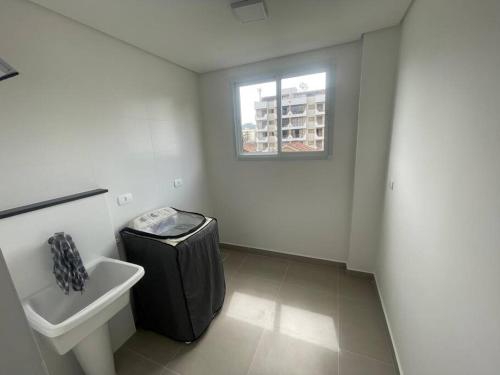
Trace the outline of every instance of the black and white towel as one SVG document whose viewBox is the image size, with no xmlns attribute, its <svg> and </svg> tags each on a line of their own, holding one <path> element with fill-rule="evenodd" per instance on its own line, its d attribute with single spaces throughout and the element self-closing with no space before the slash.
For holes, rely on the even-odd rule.
<svg viewBox="0 0 500 375">
<path fill-rule="evenodd" d="M 50 245 L 54 263 L 53 270 L 58 286 L 68 295 L 71 286 L 73 290 L 83 292 L 86 280 L 89 278 L 88 274 L 83 264 L 80 256 L 75 244 L 70 235 L 63 232 L 59 232 L 50 237 L 48 241 Z"/>
</svg>

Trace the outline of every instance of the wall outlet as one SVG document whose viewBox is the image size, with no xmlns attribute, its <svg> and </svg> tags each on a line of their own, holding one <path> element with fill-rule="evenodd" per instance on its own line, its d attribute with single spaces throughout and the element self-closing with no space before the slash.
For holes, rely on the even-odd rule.
<svg viewBox="0 0 500 375">
<path fill-rule="evenodd" d="M 174 188 L 179 188 L 183 186 L 183 180 L 181 178 L 177 178 L 175 179 L 174 180 Z"/>
<path fill-rule="evenodd" d="M 126 205 L 132 202 L 133 201 L 133 197 L 132 193 L 128 193 L 120 195 L 117 198 L 117 204 L 120 206 Z"/>
</svg>

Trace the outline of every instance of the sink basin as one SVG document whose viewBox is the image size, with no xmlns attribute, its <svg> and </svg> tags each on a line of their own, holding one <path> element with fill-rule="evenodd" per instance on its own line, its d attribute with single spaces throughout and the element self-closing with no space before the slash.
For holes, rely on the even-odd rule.
<svg viewBox="0 0 500 375">
<path fill-rule="evenodd" d="M 140 280 L 144 274 L 144 269 L 138 265 L 109 258 L 101 257 L 85 266 L 90 277 L 86 284 L 84 293 L 72 292 L 67 295 L 55 284 L 39 291 L 23 301 L 23 307 L 32 328 L 47 338 L 57 352 L 61 355 L 73 350 L 84 371 L 88 375 L 114 375 L 115 373 L 107 323 L 112 317 L 129 303 L 130 297 L 130 288 Z"/>
</svg>

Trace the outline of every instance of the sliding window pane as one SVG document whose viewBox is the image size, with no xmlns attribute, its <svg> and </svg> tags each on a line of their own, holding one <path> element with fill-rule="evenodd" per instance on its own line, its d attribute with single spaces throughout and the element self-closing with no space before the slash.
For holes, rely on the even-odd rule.
<svg viewBox="0 0 500 375">
<path fill-rule="evenodd" d="M 282 116 L 282 137 L 281 146 L 282 152 L 315 152 L 324 151 L 325 147 L 325 120 L 326 86 L 326 72 L 311 74 L 291 77 L 281 80 Z"/>
<path fill-rule="evenodd" d="M 276 93 L 276 81 L 271 81 L 258 84 L 239 86 L 241 137 L 241 154 L 277 154 L 278 149 L 277 132 Z"/>
</svg>

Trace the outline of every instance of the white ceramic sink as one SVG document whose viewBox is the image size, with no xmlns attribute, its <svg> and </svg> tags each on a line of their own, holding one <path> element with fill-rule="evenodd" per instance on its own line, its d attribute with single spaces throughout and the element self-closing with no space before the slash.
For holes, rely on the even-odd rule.
<svg viewBox="0 0 500 375">
<path fill-rule="evenodd" d="M 57 352 L 62 355 L 73 349 L 86 375 L 114 375 L 115 373 L 107 323 L 114 315 L 128 304 L 130 299 L 130 288 L 140 280 L 144 274 L 144 269 L 138 265 L 109 258 L 101 257 L 86 266 L 90 278 L 86 283 L 84 292 L 71 292 L 68 296 L 55 284 L 42 290 L 27 298 L 22 302 L 29 322 L 33 328 L 47 338 Z"/>
</svg>

